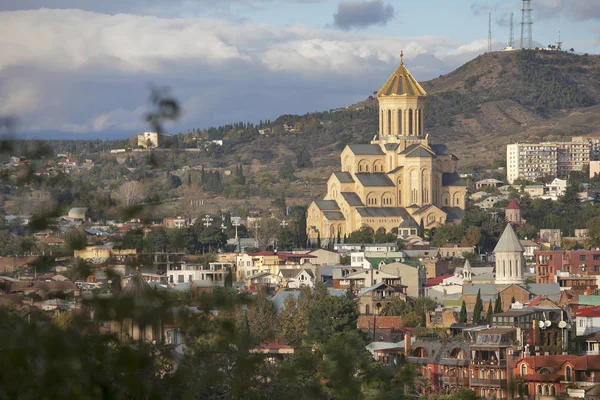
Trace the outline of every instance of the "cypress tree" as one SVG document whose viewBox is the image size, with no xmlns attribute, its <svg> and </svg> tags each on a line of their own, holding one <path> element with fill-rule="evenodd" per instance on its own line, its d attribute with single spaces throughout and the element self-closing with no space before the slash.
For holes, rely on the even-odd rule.
<svg viewBox="0 0 600 400">
<path fill-rule="evenodd" d="M 229 269 L 227 274 L 225 278 L 224 285 L 224 287 L 232 287 L 233 281 L 232 273 L 231 269 Z"/>
<path fill-rule="evenodd" d="M 317 248 L 320 249 L 321 247 L 321 240 L 320 233 L 318 233 L 317 240 Z"/>
<path fill-rule="evenodd" d="M 462 304 L 458 318 L 458 323 L 467 323 L 467 315 L 466 304 L 464 300 L 463 299 Z"/>
<path fill-rule="evenodd" d="M 340 244 L 341 242 L 340 232 L 338 230 L 337 237 L 337 244 Z"/>
<path fill-rule="evenodd" d="M 472 320 L 474 324 L 479 323 L 481 320 L 482 315 L 483 307 L 480 290 L 479 288 L 473 312 L 473 320 Z"/>
<path fill-rule="evenodd" d="M 492 322 L 493 315 L 493 311 L 491 299 L 490 298 L 486 316 L 486 320 L 488 324 L 491 324 Z"/>
<path fill-rule="evenodd" d="M 344 234 L 343 243 L 345 243 L 347 242 L 347 234 L 346 233 Z"/>
<path fill-rule="evenodd" d="M 503 312 L 502 307 L 501 296 L 498 294 L 496 298 L 495 306 L 494 309 L 494 313 L 501 313 Z"/>
<path fill-rule="evenodd" d="M 514 295 L 513 295 L 511 299 L 511 304 L 514 304 L 516 301 Z"/>
<path fill-rule="evenodd" d="M 421 219 L 419 226 L 419 230 L 418 235 L 419 237 L 423 237 L 424 235 L 424 231 L 425 231 L 423 219 Z"/>
</svg>

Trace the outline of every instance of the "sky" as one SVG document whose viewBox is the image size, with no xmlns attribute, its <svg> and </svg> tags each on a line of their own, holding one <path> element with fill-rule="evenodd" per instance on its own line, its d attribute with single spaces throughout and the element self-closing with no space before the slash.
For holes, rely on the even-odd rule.
<svg viewBox="0 0 600 400">
<path fill-rule="evenodd" d="M 398 65 L 400 51 L 404 51 L 404 63 L 418 80 L 426 80 L 449 72 L 487 50 L 488 12 L 492 13 L 493 51 L 506 46 L 509 34 L 509 15 L 514 12 L 515 38 L 519 42 L 522 1 L 518 0 L 421 0 L 417 1 L 373 0 L 0 0 L 0 117 L 11 116 L 17 118 L 16 132 L 23 137 L 79 138 L 83 139 L 126 137 L 149 128 L 143 118 L 149 107 L 149 86 L 167 87 L 171 96 L 181 104 L 183 113 L 179 120 L 166 126 L 169 133 L 242 121 L 251 122 L 275 118 L 283 114 L 300 114 L 343 107 L 364 99 L 380 87 Z M 533 40 L 539 46 L 554 43 L 560 33 L 564 48 L 596 54 L 600 52 L 600 0 L 533 0 Z"/>
</svg>

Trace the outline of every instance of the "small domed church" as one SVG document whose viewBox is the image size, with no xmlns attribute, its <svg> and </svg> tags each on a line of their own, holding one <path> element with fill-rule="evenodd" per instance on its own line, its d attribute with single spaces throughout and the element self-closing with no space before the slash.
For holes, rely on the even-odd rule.
<svg viewBox="0 0 600 400">
<path fill-rule="evenodd" d="M 396 227 L 422 224 L 428 230 L 448 222 L 460 222 L 465 205 L 466 184 L 456 172 L 458 159 L 444 144 L 432 144 L 424 129 L 426 92 L 405 67 L 401 57 L 401 63 L 377 93 L 379 108 L 379 132 L 369 144 L 348 144 L 341 154 L 341 171 L 333 173 L 327 181 L 327 194 L 320 200 L 313 201 L 307 210 L 307 233 L 310 239 L 320 238 L 326 241 L 352 232 L 366 226 L 378 233 L 389 233 Z"/>
</svg>

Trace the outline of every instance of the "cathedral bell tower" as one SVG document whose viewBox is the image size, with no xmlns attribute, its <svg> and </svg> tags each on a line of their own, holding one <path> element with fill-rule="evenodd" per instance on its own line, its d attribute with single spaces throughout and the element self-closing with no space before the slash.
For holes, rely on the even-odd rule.
<svg viewBox="0 0 600 400">
<path fill-rule="evenodd" d="M 400 140 L 425 140 L 424 127 L 424 106 L 427 93 L 405 67 L 403 61 L 403 53 L 401 53 L 399 66 L 377 93 L 377 97 L 379 105 L 379 141 L 396 142 Z"/>
</svg>

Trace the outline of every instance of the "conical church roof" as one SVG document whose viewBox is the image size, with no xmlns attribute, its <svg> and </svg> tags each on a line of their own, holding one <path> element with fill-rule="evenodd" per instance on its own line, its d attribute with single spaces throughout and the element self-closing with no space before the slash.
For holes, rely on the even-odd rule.
<svg viewBox="0 0 600 400">
<path fill-rule="evenodd" d="M 472 270 L 468 259 L 467 260 L 466 258 L 465 263 L 463 267 L 463 271 L 470 271 Z"/>
<path fill-rule="evenodd" d="M 119 297 L 132 299 L 134 304 L 141 307 L 161 307 L 161 302 L 157 297 L 155 291 L 150 286 L 147 281 L 143 278 L 139 272 L 136 272 L 132 277 L 127 284 L 119 294 Z"/>
<path fill-rule="evenodd" d="M 507 225 L 496 246 L 493 253 L 502 252 L 524 252 L 524 249 L 519 240 L 510 223 Z"/>
<path fill-rule="evenodd" d="M 411 96 L 426 96 L 427 94 L 425 91 L 405 67 L 402 61 L 397 69 L 388 79 L 377 93 L 377 97 L 396 96 L 408 95 Z"/>
</svg>

